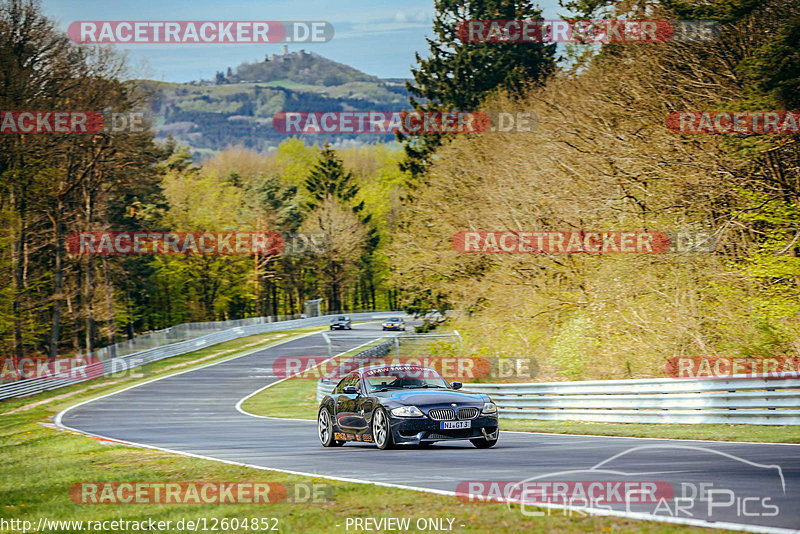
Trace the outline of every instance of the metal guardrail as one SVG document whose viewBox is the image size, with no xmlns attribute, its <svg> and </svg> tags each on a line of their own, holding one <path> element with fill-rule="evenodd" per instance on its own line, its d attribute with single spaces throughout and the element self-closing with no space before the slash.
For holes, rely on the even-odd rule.
<svg viewBox="0 0 800 534">
<path fill-rule="evenodd" d="M 321 402 L 325 396 L 330 394 L 338 382 L 339 381 L 331 381 L 328 379 L 320 379 L 317 383 L 317 392 L 316 394 L 317 402 Z"/>
<path fill-rule="evenodd" d="M 287 315 L 256 317 L 232 320 L 184 323 L 139 335 L 130 340 L 122 341 L 96 350 L 90 353 L 86 357 L 96 360 L 104 360 L 126 355 L 169 344 L 196 338 L 205 335 L 232 328 L 268 323 L 279 322 L 301 318 L 300 315 L 291 316 Z M 335 315 L 330 313 L 326 315 Z"/>
<path fill-rule="evenodd" d="M 0 400 L 10 398 L 27 396 L 79 383 L 105 375 L 120 372 L 162 359 L 195 351 L 205 347 L 246 336 L 290 329 L 328 325 L 332 315 L 276 322 L 268 322 L 235 327 L 215 332 L 184 341 L 169 344 L 97 362 L 70 370 L 69 374 L 76 378 L 59 378 L 55 377 L 39 378 L 32 378 L 0 384 Z M 379 319 L 395 315 L 399 312 L 361 312 L 348 314 L 354 320 Z"/>
<path fill-rule="evenodd" d="M 721 379 L 646 379 L 537 383 L 476 383 L 463 385 L 466 390 L 488 394 L 499 407 L 501 417 L 511 419 L 567 420 L 597 422 L 702 424 L 800 425 L 800 378 L 753 377 L 744 376 Z M 317 382 L 317 400 L 330 393 L 335 385 Z"/>
<path fill-rule="evenodd" d="M 720 379 L 675 379 L 671 378 L 544 383 L 534 384 L 470 384 L 469 389 L 488 394 L 498 405 L 502 417 L 516 419 L 577 420 L 581 421 L 694 424 L 715 424 L 724 423 L 745 424 L 800 425 L 800 378 L 757 377 L 742 376 Z"/>
</svg>

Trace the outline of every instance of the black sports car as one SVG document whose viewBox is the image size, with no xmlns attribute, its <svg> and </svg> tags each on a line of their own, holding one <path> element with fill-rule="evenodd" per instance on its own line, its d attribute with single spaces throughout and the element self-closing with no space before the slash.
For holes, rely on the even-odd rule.
<svg viewBox="0 0 800 534">
<path fill-rule="evenodd" d="M 341 446 L 347 441 L 374 443 L 381 449 L 391 448 L 395 445 L 429 445 L 437 441 L 456 440 L 469 440 L 477 448 L 489 448 L 496 444 L 498 437 L 498 424 L 497 407 L 487 395 L 457 390 L 462 386 L 457 381 L 450 384 L 434 369 L 414 365 L 382 365 L 363 368 L 350 373 L 339 382 L 332 392 L 322 400 L 318 414 L 318 434 L 324 447 Z"/>
</svg>

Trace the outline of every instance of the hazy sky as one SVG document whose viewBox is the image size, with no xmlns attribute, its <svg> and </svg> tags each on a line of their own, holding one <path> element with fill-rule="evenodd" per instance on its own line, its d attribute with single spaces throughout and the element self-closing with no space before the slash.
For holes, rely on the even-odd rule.
<svg viewBox="0 0 800 534">
<path fill-rule="evenodd" d="M 190 0 L 41 0 L 46 15 L 56 20 L 65 31 L 72 21 L 125 20 L 136 21 L 159 20 L 268 20 L 280 21 L 297 20 L 324 20 L 333 24 L 335 32 L 334 40 L 326 43 L 289 44 L 289 51 L 304 49 L 352 66 L 367 73 L 381 77 L 410 77 L 409 69 L 414 63 L 414 54 L 417 50 L 424 56 L 428 54 L 425 36 L 431 34 L 432 0 Z M 247 62 L 262 60 L 265 54 L 281 52 L 282 44 L 253 45 L 249 44 L 146 44 L 134 45 L 114 45 L 126 52 L 136 77 L 178 82 L 213 78 L 215 72 Z M 556 18 L 559 11 L 556 0 L 541 0 L 545 19 Z"/>
</svg>

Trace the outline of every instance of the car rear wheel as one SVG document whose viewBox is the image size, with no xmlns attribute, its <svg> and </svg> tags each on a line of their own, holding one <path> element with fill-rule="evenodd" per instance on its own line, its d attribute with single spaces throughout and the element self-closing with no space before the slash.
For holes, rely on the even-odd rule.
<svg viewBox="0 0 800 534">
<path fill-rule="evenodd" d="M 478 438 L 470 440 L 470 441 L 475 447 L 481 449 L 486 448 L 490 448 L 495 446 L 498 440 L 493 438 L 493 440 L 482 438 Z"/>
<path fill-rule="evenodd" d="M 394 445 L 391 433 L 388 416 L 382 408 L 378 408 L 374 413 L 372 419 L 372 427 L 373 439 L 378 448 L 382 450 L 391 449 Z"/>
<path fill-rule="evenodd" d="M 340 446 L 344 444 L 345 441 L 335 440 L 333 434 L 333 427 L 330 416 L 327 409 L 324 407 L 319 411 L 318 418 L 318 434 L 321 442 L 324 447 L 329 447 Z"/>
</svg>

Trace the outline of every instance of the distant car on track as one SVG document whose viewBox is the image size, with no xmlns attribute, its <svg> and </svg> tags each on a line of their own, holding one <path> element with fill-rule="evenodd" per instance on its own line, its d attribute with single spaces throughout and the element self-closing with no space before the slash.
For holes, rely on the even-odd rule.
<svg viewBox="0 0 800 534">
<path fill-rule="evenodd" d="M 393 317 L 388 319 L 382 323 L 382 330 L 387 331 L 387 330 L 404 331 L 406 330 L 406 326 L 404 320 L 399 317 Z"/>
<path fill-rule="evenodd" d="M 339 329 L 343 329 L 352 330 L 352 325 L 351 320 L 349 316 L 339 316 L 331 321 L 330 326 L 330 330 Z"/>
<path fill-rule="evenodd" d="M 429 445 L 437 441 L 468 440 L 477 448 L 489 448 L 496 444 L 499 435 L 497 407 L 486 394 L 458 391 L 462 385 L 456 381 L 450 384 L 434 369 L 414 365 L 378 365 L 357 370 L 346 375 L 321 402 L 318 414 L 318 434 L 323 447 L 341 446 L 348 441 L 375 443 L 379 449 L 389 449 L 396 445 Z"/>
</svg>

